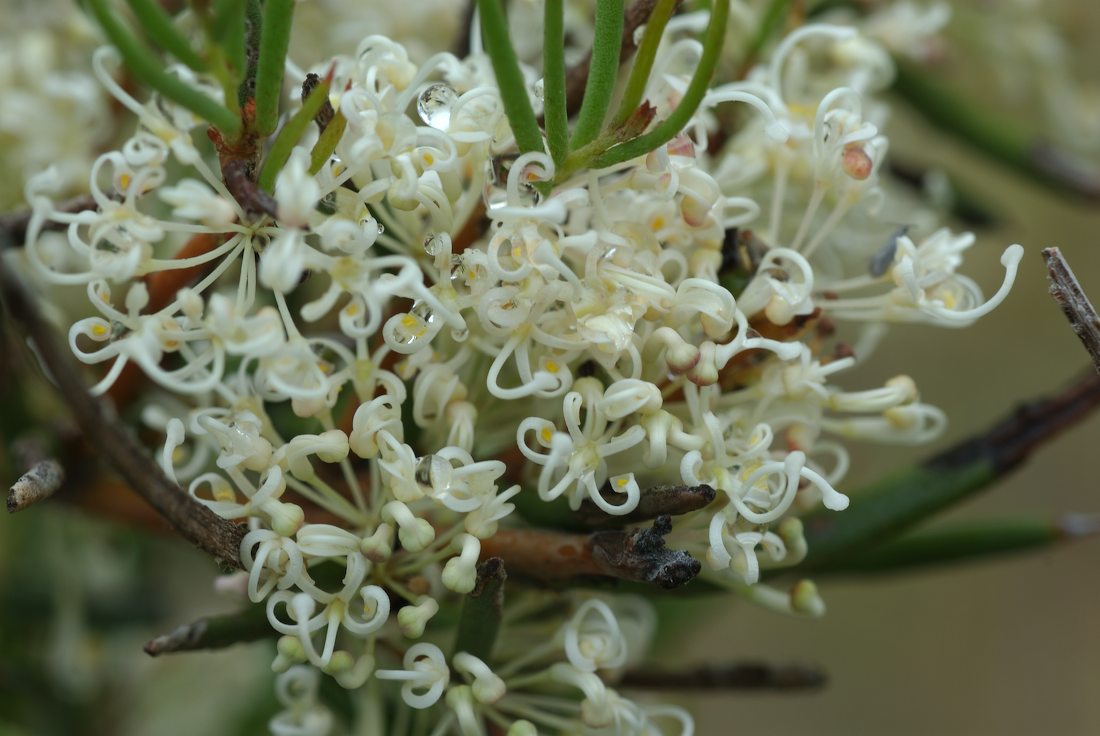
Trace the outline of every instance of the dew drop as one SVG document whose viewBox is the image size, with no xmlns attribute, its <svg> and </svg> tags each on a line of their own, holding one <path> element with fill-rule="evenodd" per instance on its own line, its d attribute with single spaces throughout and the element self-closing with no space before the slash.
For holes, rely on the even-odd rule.
<svg viewBox="0 0 1100 736">
<path fill-rule="evenodd" d="M 449 85 L 440 82 L 428 86 L 418 97 L 417 106 L 418 114 L 425 124 L 435 129 L 445 131 L 449 128 L 452 108 L 457 101 L 458 97 L 455 91 Z"/>
<path fill-rule="evenodd" d="M 441 236 L 437 234 L 433 234 L 424 239 L 423 247 L 427 255 L 434 257 L 442 250 L 443 245 Z"/>
<path fill-rule="evenodd" d="M 418 301 L 413 304 L 410 314 L 424 322 L 426 325 L 430 325 L 435 321 L 436 316 L 430 305 L 426 302 L 422 301 Z"/>
<path fill-rule="evenodd" d="M 453 340 L 457 342 L 464 342 L 469 336 L 469 329 L 465 326 L 459 328 L 455 328 L 451 330 L 450 334 Z"/>
</svg>

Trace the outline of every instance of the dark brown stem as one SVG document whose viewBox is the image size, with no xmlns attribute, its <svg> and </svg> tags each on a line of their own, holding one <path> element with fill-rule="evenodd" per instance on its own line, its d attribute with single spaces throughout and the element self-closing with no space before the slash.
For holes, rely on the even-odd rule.
<svg viewBox="0 0 1100 736">
<path fill-rule="evenodd" d="M 671 530 L 671 517 L 661 515 L 649 529 L 603 531 L 590 534 L 580 534 L 534 529 L 501 529 L 492 537 L 482 541 L 482 558 L 500 557 L 510 572 L 540 584 L 563 585 L 580 579 L 607 578 L 652 584 L 664 589 L 679 587 L 693 579 L 701 569 L 701 564 L 685 551 L 667 549 L 664 538 Z"/>
<path fill-rule="evenodd" d="M 0 230 L 9 234 L 13 244 L 20 245 L 25 241 L 29 225 L 32 218 L 32 211 L 28 209 L 0 216 Z M 76 213 L 94 209 L 98 206 L 95 200 L 90 194 L 83 194 L 70 199 L 56 206 L 53 210 L 63 213 Z M 64 230 L 70 226 L 66 223 L 48 221 L 42 225 L 42 230 Z"/>
<path fill-rule="evenodd" d="M 1049 292 L 1062 309 L 1072 328 L 1087 350 L 1093 362 L 1094 367 L 1100 372 L 1100 319 L 1059 248 L 1046 248 L 1041 252 L 1045 260 L 1051 285 Z"/>
<path fill-rule="evenodd" d="M 144 651 L 153 658 L 162 654 L 193 651 L 221 649 L 240 643 L 245 643 L 275 636 L 266 616 L 266 608 L 261 605 L 255 605 L 237 613 L 205 617 L 178 627 L 170 633 L 154 638 L 144 646 Z"/>
<path fill-rule="evenodd" d="M 1100 403 L 1100 376 L 1090 372 L 1056 395 L 1019 405 L 1011 414 L 988 430 L 941 453 L 925 463 L 928 468 L 937 469 L 960 468 L 978 461 L 989 461 L 998 475 L 1006 474 L 1023 462 L 1032 451 L 1089 415 Z"/>
<path fill-rule="evenodd" d="M 611 515 L 602 510 L 592 500 L 585 500 L 576 514 L 578 520 L 584 527 L 595 528 L 621 527 L 627 525 L 651 520 L 663 515 L 678 516 L 702 509 L 714 501 L 716 494 L 715 490 L 706 484 L 697 486 L 660 486 L 648 489 L 641 493 L 638 504 L 633 511 L 623 515 Z M 611 504 L 616 502 L 609 486 L 605 486 L 604 496 Z"/>
<path fill-rule="evenodd" d="M 710 664 L 691 669 L 678 671 L 665 671 L 649 668 L 625 672 L 619 684 L 623 687 L 667 691 L 734 690 L 801 690 L 818 689 L 826 683 L 826 676 L 824 672 L 814 667 L 802 665 L 771 665 L 763 663 L 735 663 L 731 664 Z"/>
<path fill-rule="evenodd" d="M 114 419 L 103 402 L 88 393 L 88 387 L 69 354 L 42 317 L 22 282 L 6 267 L 4 259 L 0 257 L 0 293 L 13 320 L 33 342 L 41 361 L 51 375 L 63 400 L 69 407 L 82 432 L 127 483 L 140 495 L 185 538 L 226 566 L 240 567 L 239 548 L 246 529 L 219 517 L 184 492 L 179 486 L 168 479 L 143 446 Z M 0 231 L 0 256 L 9 244 L 8 234 Z"/>
<path fill-rule="evenodd" d="M 470 39 L 472 27 L 475 18 L 476 0 L 465 0 L 465 6 L 462 12 L 458 33 L 452 42 L 451 47 L 451 52 L 456 56 L 460 58 L 466 58 L 470 53 Z"/>
</svg>

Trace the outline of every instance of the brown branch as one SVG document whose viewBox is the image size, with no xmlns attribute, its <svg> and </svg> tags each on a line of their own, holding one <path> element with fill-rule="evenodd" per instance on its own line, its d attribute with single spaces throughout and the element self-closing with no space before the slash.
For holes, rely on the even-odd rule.
<svg viewBox="0 0 1100 736">
<path fill-rule="evenodd" d="M 1100 371 L 1100 318 L 1085 293 L 1059 248 L 1047 248 L 1042 251 L 1051 284 L 1049 292 L 1062 309 L 1072 328 L 1087 350 L 1097 371 Z"/>
<path fill-rule="evenodd" d="M 671 530 L 671 517 L 661 516 L 647 529 L 604 531 L 588 534 L 580 534 L 534 529 L 501 529 L 491 538 L 482 541 L 481 558 L 500 557 L 510 572 L 541 584 L 560 585 L 581 579 L 606 578 L 653 584 L 664 589 L 671 589 L 686 584 L 698 574 L 701 568 L 700 562 L 684 551 L 667 549 L 664 538 Z"/>
<path fill-rule="evenodd" d="M 636 50 L 637 46 L 634 39 L 636 30 L 647 22 L 656 5 L 657 0 L 636 0 L 626 11 L 624 22 L 620 54 L 620 65 L 625 64 Z M 587 83 L 592 54 L 591 49 L 583 59 L 566 71 L 566 99 L 568 115 L 572 116 L 579 111 Z M 681 3 L 677 2 L 677 8 L 673 9 L 674 14 Z"/>
<path fill-rule="evenodd" d="M 60 394 L 85 436 L 131 487 L 139 494 L 185 538 L 227 566 L 240 567 L 239 547 L 246 530 L 218 516 L 189 496 L 177 485 L 167 478 L 145 448 L 111 416 L 103 402 L 88 393 L 88 387 L 67 351 L 44 320 L 23 284 L 7 267 L 0 257 L 0 292 L 12 318 L 34 343 L 41 361 L 50 373 Z M 0 256 L 9 244 L 7 233 L 0 231 Z"/>
<path fill-rule="evenodd" d="M 704 508 L 714 501 L 717 492 L 706 484 L 697 486 L 658 486 L 643 491 L 634 510 L 624 515 L 610 515 L 589 499 L 584 500 L 576 513 L 578 522 L 586 527 L 595 529 L 599 528 L 618 527 L 651 520 L 663 515 L 678 516 Z M 609 483 L 600 491 L 609 502 L 615 503 L 615 494 L 611 491 Z"/>
<path fill-rule="evenodd" d="M 662 671 L 649 668 L 625 672 L 619 683 L 622 687 L 666 691 L 735 690 L 808 690 L 821 688 L 827 681 L 824 671 L 814 667 L 803 665 L 771 665 L 763 663 L 736 663 L 732 664 L 710 664 L 686 670 L 676 671 Z"/>
<path fill-rule="evenodd" d="M 274 637 L 276 633 L 269 624 L 264 605 L 253 605 L 237 613 L 205 617 L 178 627 L 170 633 L 152 639 L 144 647 L 144 652 L 153 657 L 168 653 L 221 649 L 234 645 Z"/>
<path fill-rule="evenodd" d="M 60 463 L 52 459 L 47 459 L 37 463 L 21 477 L 15 483 L 9 490 L 6 503 L 8 512 L 14 513 L 22 510 L 53 495 L 61 486 L 65 478 L 64 470 Z"/>
<path fill-rule="evenodd" d="M 0 231 L 9 233 L 13 244 L 20 245 L 25 241 L 28 227 L 34 213 L 29 209 L 11 213 L 0 216 Z M 95 200 L 90 194 L 84 194 L 72 198 L 56 206 L 54 211 L 64 213 L 76 213 L 94 209 L 98 206 Z M 65 230 L 70 226 L 66 223 L 48 221 L 41 226 L 43 231 L 56 230 Z"/>
<path fill-rule="evenodd" d="M 1056 395 L 1019 405 L 1013 412 L 990 429 L 955 446 L 927 461 L 925 466 L 934 469 L 959 468 L 980 460 L 990 461 L 998 475 L 1006 474 L 1024 461 L 1032 451 L 1089 415 L 1100 403 L 1100 375 L 1090 372 Z"/>
<path fill-rule="evenodd" d="M 450 47 L 453 54 L 460 58 L 465 58 L 471 53 L 470 42 L 473 22 L 476 16 L 475 12 L 476 8 L 476 0 L 465 0 L 465 6 L 462 12 L 459 28 L 457 36 L 453 39 Z"/>
</svg>

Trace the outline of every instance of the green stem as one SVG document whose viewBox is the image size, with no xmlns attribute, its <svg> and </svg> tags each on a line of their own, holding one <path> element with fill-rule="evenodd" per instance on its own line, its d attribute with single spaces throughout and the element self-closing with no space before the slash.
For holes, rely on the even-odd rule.
<svg viewBox="0 0 1100 736">
<path fill-rule="evenodd" d="M 263 136 L 271 135 L 277 127 L 286 57 L 288 52 L 295 0 L 266 0 L 263 7 L 263 16 L 256 76 L 255 98 L 256 102 L 255 125 L 257 132 Z"/>
<path fill-rule="evenodd" d="M 714 6 L 703 42 L 703 52 L 695 72 L 684 95 L 676 109 L 650 132 L 618 145 L 595 157 L 591 164 L 592 168 L 605 168 L 637 157 L 657 148 L 675 137 L 687 124 L 703 100 L 718 63 L 724 40 L 729 11 L 729 2 L 717 2 Z"/>
<path fill-rule="evenodd" d="M 477 6 L 480 14 L 484 47 L 490 58 L 499 88 L 504 109 L 521 153 L 544 150 L 543 141 L 536 117 L 532 108 L 517 57 L 509 36 L 506 19 L 500 0 L 477 0 Z"/>
<path fill-rule="evenodd" d="M 194 50 L 188 41 L 177 29 L 171 18 L 157 0 L 126 0 L 139 24 L 155 43 L 193 70 L 200 73 L 206 71 L 206 64 Z"/>
<path fill-rule="evenodd" d="M 649 18 L 630 73 L 619 108 L 613 121 L 613 127 L 617 127 L 626 121 L 642 101 L 644 93 L 664 30 L 679 0 L 659 0 Z"/>
<path fill-rule="evenodd" d="M 578 149 L 595 139 L 601 130 L 613 93 L 618 71 L 624 20 L 624 0 L 598 0 L 595 21 L 595 34 L 589 71 L 581 107 L 570 143 L 571 149 Z"/>
<path fill-rule="evenodd" d="M 119 51 L 124 63 L 137 80 L 172 101 L 191 111 L 214 126 L 227 138 L 235 138 L 241 131 L 241 120 L 224 106 L 165 71 L 149 49 L 127 30 L 106 0 L 89 0 L 89 6 L 108 39 Z"/>
<path fill-rule="evenodd" d="M 564 0 L 546 0 L 544 19 L 544 50 L 543 61 L 544 83 L 544 115 L 547 143 L 556 166 L 561 168 L 568 153 L 568 121 L 564 51 Z"/>
<path fill-rule="evenodd" d="M 331 81 L 331 74 L 314 88 L 303 103 L 302 107 L 287 121 L 272 144 L 260 170 L 257 182 L 260 188 L 270 193 L 274 191 L 274 186 L 278 173 L 282 170 L 295 146 L 328 97 Z"/>
</svg>

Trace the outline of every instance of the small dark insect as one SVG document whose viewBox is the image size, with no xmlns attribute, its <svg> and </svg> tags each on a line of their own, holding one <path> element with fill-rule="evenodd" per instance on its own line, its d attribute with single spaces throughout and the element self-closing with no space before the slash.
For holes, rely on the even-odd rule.
<svg viewBox="0 0 1100 736">
<path fill-rule="evenodd" d="M 880 277 L 884 275 L 888 272 L 894 261 L 899 238 L 906 235 L 910 227 L 909 225 L 901 225 L 890 237 L 886 244 L 876 253 L 872 257 L 869 262 L 869 271 L 872 276 L 876 277 Z"/>
<path fill-rule="evenodd" d="M 318 126 L 322 133 L 335 116 L 335 111 L 330 101 L 326 100 L 314 117 L 314 121 Z M 311 93 L 321 82 L 321 78 L 315 73 L 307 73 L 306 78 L 302 85 L 301 98 L 304 103 Z"/>
<path fill-rule="evenodd" d="M 731 228 L 725 231 L 721 252 L 722 258 L 719 270 L 721 282 L 737 297 L 756 273 L 760 263 L 767 251 L 767 245 L 755 236 L 753 230 L 742 230 L 738 228 Z"/>
</svg>

